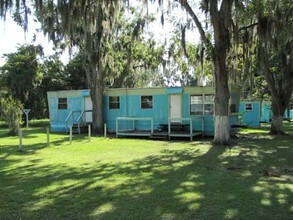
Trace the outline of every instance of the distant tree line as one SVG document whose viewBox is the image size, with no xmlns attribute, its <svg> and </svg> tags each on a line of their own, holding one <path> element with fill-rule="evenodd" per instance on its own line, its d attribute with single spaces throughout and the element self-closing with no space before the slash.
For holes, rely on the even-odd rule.
<svg viewBox="0 0 293 220">
<path fill-rule="evenodd" d="M 76 55 L 66 66 L 62 63 L 58 54 L 53 55 L 46 57 L 43 56 L 43 49 L 41 45 L 32 45 L 26 44 L 18 47 L 16 52 L 13 53 L 5 54 L 6 62 L 0 69 L 0 84 L 1 88 L 0 95 L 3 98 L 11 96 L 13 98 L 20 101 L 23 105 L 24 108 L 31 109 L 30 117 L 35 118 L 43 118 L 48 117 L 47 95 L 47 91 L 77 89 L 87 89 L 86 78 L 79 55 Z"/>
</svg>

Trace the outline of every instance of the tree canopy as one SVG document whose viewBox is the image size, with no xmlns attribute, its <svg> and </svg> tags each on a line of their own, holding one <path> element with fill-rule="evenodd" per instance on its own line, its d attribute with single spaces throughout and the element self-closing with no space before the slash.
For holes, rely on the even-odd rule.
<svg viewBox="0 0 293 220">
<path fill-rule="evenodd" d="M 244 97 L 265 97 L 265 93 L 269 90 L 272 98 L 274 116 L 272 129 L 273 133 L 282 133 L 280 121 L 284 111 L 288 107 L 293 88 L 292 71 L 292 39 L 290 31 L 292 30 L 292 4 L 290 0 L 275 1 L 271 0 L 251 0 L 247 1 L 233 0 L 216 1 L 212 0 L 203 0 L 197 5 L 195 1 L 177 0 L 169 2 L 168 15 L 172 14 L 174 8 L 180 5 L 184 13 L 188 18 L 186 23 L 180 21 L 176 24 L 180 29 L 167 48 L 163 46 L 158 46 L 153 38 L 145 38 L 143 31 L 146 23 L 153 19 L 148 14 L 144 15 L 141 11 L 135 12 L 134 8 L 128 6 L 126 11 L 123 6 L 125 2 L 131 5 L 131 1 L 107 0 L 73 0 L 69 1 L 57 0 L 33 0 L 29 1 L 11 0 L 1 0 L 0 5 L 0 17 L 5 17 L 7 12 L 11 11 L 15 20 L 27 30 L 27 16 L 31 13 L 30 4 L 35 11 L 36 18 L 41 22 L 43 32 L 57 45 L 66 40 L 69 46 L 77 46 L 80 53 L 65 69 L 53 56 L 44 62 L 43 71 L 48 73 L 42 78 L 44 88 L 53 87 L 57 88 L 70 85 L 74 88 L 81 88 L 73 83 L 76 76 L 82 78 L 82 86 L 90 87 L 93 106 L 94 128 L 100 131 L 103 127 L 102 97 L 105 81 L 115 87 L 130 87 L 151 84 L 156 85 L 163 84 L 165 79 L 169 80 L 169 85 L 175 77 L 183 84 L 188 83 L 194 85 L 201 77 L 193 77 L 192 73 L 200 73 L 204 81 L 215 84 L 215 143 L 225 144 L 230 140 L 228 119 L 229 111 L 229 83 L 241 86 L 250 93 Z M 186 43 L 186 30 L 189 27 L 198 29 L 201 39 L 202 45 L 193 45 Z M 14 91 L 25 100 L 28 88 L 18 88 L 25 92 Z M 208 75 L 211 80 L 207 80 L 203 66 L 214 74 Z M 56 79 L 51 82 L 45 83 L 47 77 Z M 161 18 L 162 24 L 166 20 L 163 12 Z M 154 1 L 161 7 L 164 1 Z M 127 13 L 132 15 L 127 18 L 123 17 Z M 170 57 L 166 60 L 166 50 Z M 9 64 L 3 70 L 8 71 Z M 265 79 L 267 84 L 263 83 L 261 79 Z M 142 1 L 146 4 L 151 1 Z M 180 72 L 179 78 L 175 75 Z M 86 79 L 81 76 L 86 74 Z M 263 89 L 255 89 L 256 86 Z"/>
</svg>

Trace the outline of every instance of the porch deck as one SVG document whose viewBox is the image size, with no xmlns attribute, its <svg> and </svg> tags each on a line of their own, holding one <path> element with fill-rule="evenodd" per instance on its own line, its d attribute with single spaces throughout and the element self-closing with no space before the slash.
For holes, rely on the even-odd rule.
<svg viewBox="0 0 293 220">
<path fill-rule="evenodd" d="M 152 134 L 150 131 L 138 130 L 123 130 L 125 131 L 121 131 L 117 134 L 116 132 L 116 137 L 129 136 L 144 137 L 148 137 L 151 139 L 169 139 L 169 140 L 173 137 L 183 137 L 190 138 L 191 142 L 195 136 L 202 136 L 202 132 L 200 131 L 195 131 L 191 133 L 188 131 L 174 131 L 170 133 L 162 131 L 154 130 Z"/>
<path fill-rule="evenodd" d="M 202 126 L 201 124 L 202 130 L 200 131 L 194 131 L 193 128 L 193 122 L 194 118 L 169 118 L 168 123 L 169 124 L 162 124 L 159 126 L 159 130 L 154 130 L 153 125 L 153 118 L 127 117 L 117 117 L 116 120 L 116 137 L 123 136 L 127 136 L 148 137 L 154 139 L 160 139 L 164 138 L 164 139 L 168 138 L 169 140 L 173 137 L 188 137 L 192 141 L 195 136 L 203 136 L 203 128 L 204 128 L 203 124 L 203 120 L 201 120 Z M 135 128 L 135 121 L 150 121 L 150 129 L 148 130 L 140 130 Z M 132 127 L 131 129 L 123 130 L 119 130 L 119 121 L 132 121 Z M 183 124 L 182 121 L 187 121 L 188 124 Z M 172 122 L 172 121 L 176 120 L 176 123 Z"/>
</svg>

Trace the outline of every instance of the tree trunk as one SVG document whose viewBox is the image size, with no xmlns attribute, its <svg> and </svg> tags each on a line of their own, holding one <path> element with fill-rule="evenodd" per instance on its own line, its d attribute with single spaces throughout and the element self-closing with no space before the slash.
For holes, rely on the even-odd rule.
<svg viewBox="0 0 293 220">
<path fill-rule="evenodd" d="M 270 132 L 268 133 L 275 135 L 281 135 L 285 134 L 283 127 L 283 116 L 285 112 L 286 107 L 283 105 L 282 104 L 282 100 L 280 99 L 278 100 L 273 100 L 272 105 L 272 113 L 273 113 L 271 125 Z"/>
<path fill-rule="evenodd" d="M 283 117 L 286 109 L 289 105 L 293 89 L 293 62 L 293 58 L 291 55 L 287 61 L 287 56 L 285 56 L 286 62 L 282 62 L 282 71 L 279 77 L 271 71 L 270 67 L 269 50 L 267 45 L 261 47 L 261 52 L 262 56 L 261 59 L 261 63 L 264 69 L 263 73 L 267 82 L 269 90 L 271 94 L 272 100 L 272 113 L 273 113 L 271 126 L 270 130 L 270 134 L 277 135 L 281 135 L 285 134 L 283 127 Z"/>
<path fill-rule="evenodd" d="M 103 119 L 103 104 L 104 88 L 104 84 L 102 67 L 102 63 L 101 61 L 97 61 L 98 65 L 91 65 L 89 64 L 84 66 L 86 72 L 88 84 L 91 91 L 91 97 L 93 108 L 92 117 L 93 115 L 93 132 L 97 134 L 102 134 L 104 126 L 103 125 L 104 120 Z"/>
<path fill-rule="evenodd" d="M 91 98 L 93 106 L 93 132 L 99 134 L 103 133 L 103 99 L 104 91 L 103 80 L 101 79 L 99 79 L 93 88 L 91 88 Z M 98 78 L 103 78 L 104 77 L 100 77 Z M 99 76 L 101 75 L 103 74 L 99 74 Z"/>
<path fill-rule="evenodd" d="M 229 118 L 228 114 L 229 100 L 230 96 L 228 84 L 228 75 L 226 65 L 226 52 L 225 48 L 220 48 L 220 45 L 215 53 L 215 58 L 214 62 L 215 68 L 215 112 L 214 128 L 215 128 L 214 134 L 214 138 L 213 143 L 222 145 L 229 144 L 230 140 L 230 129 Z"/>
<path fill-rule="evenodd" d="M 210 7 L 211 19 L 214 31 L 214 40 L 213 59 L 215 70 L 214 74 L 215 78 L 215 124 L 214 126 L 215 130 L 213 143 L 223 145 L 229 144 L 230 140 L 230 132 L 229 115 L 228 117 L 229 109 L 229 102 L 230 94 L 228 84 L 228 72 L 226 64 L 227 51 L 229 50 L 230 39 L 229 26 L 231 15 L 232 0 L 227 0 L 222 2 L 221 7 L 219 12 L 218 9 L 218 1 L 210 1 Z"/>
<path fill-rule="evenodd" d="M 226 64 L 226 54 L 229 49 L 230 39 L 229 29 L 230 27 L 232 6 L 233 2 L 232 0 L 225 0 L 221 2 L 220 11 L 218 7 L 220 2 L 216 0 L 208 1 L 209 9 L 211 17 L 211 21 L 214 31 L 214 47 L 211 43 L 207 37 L 205 32 L 198 18 L 187 1 L 183 0 L 177 1 L 184 7 L 195 23 L 200 35 L 202 40 L 207 48 L 212 47 L 213 49 L 213 61 L 215 69 L 215 74 L 214 72 L 215 80 L 215 122 L 214 143 L 222 145 L 228 144 L 230 140 L 230 129 L 228 113 L 229 103 L 229 99 L 230 95 L 228 85 L 228 74 Z"/>
</svg>

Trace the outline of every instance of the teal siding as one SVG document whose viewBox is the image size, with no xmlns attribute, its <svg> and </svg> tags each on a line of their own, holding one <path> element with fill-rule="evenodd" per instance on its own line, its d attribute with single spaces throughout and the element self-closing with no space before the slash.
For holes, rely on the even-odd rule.
<svg viewBox="0 0 293 220">
<path fill-rule="evenodd" d="M 166 93 L 169 94 L 181 94 L 183 91 L 183 87 L 169 87 L 171 88 L 166 88 Z"/>
<path fill-rule="evenodd" d="M 182 117 L 190 117 L 190 94 L 183 94 L 182 97 L 182 107 L 183 105 L 182 113 Z"/>
<path fill-rule="evenodd" d="M 193 118 L 193 129 L 197 131 L 202 131 L 202 118 L 204 121 L 204 135 L 211 136 L 214 134 L 214 115 L 190 115 L 190 94 L 199 94 L 198 88 L 193 89 L 189 89 L 181 88 L 180 91 L 172 88 L 171 90 L 164 89 L 142 90 L 125 90 L 121 89 L 113 90 L 105 95 L 103 101 L 104 121 L 107 125 L 107 130 L 111 132 L 116 132 L 116 117 L 124 117 L 153 118 L 154 130 L 159 128 L 160 124 L 167 124 L 170 113 L 169 105 L 170 97 L 174 92 L 182 92 L 182 118 Z M 75 121 L 84 107 L 84 97 L 90 95 L 89 90 L 80 90 L 76 91 L 68 91 L 48 92 L 48 96 L 50 115 L 51 131 L 66 131 L 66 125 L 65 120 L 71 111 L 80 111 L 68 122 L 69 126 Z M 153 99 L 153 109 L 141 109 L 141 94 L 146 95 L 152 95 Z M 119 96 L 120 109 L 109 109 L 109 94 L 113 96 Z M 135 121 L 135 128 L 139 130 L 146 130 L 150 129 L 150 121 Z M 68 109 L 64 110 L 58 110 L 58 97 L 68 98 Z M 132 129 L 133 121 L 119 121 L 119 129 L 127 130 L 128 129 Z M 230 124 L 233 125 L 237 124 L 237 115 L 233 116 L 230 116 Z M 231 96 L 231 103 L 236 103 L 239 96 L 232 93 Z M 212 94 L 208 88 L 208 94 Z M 170 95 L 167 91 L 172 92 Z M 183 122 L 184 123 L 190 123 L 188 122 Z"/>
<path fill-rule="evenodd" d="M 182 97 L 183 103 L 183 117 L 189 117 L 193 118 L 193 130 L 197 131 L 201 131 L 202 129 L 202 120 L 203 120 L 204 134 L 204 135 L 208 136 L 212 136 L 214 133 L 214 119 L 213 115 L 203 115 L 205 116 L 199 115 L 190 115 L 190 95 L 189 93 L 187 94 L 183 94 L 183 99 Z M 203 116 L 203 119 L 202 118 Z"/>
<path fill-rule="evenodd" d="M 120 109 L 109 109 L 109 96 L 104 96 L 104 120 L 107 125 L 108 131 L 112 132 L 116 132 L 116 117 L 149 117 L 153 118 L 154 124 L 154 129 L 158 129 L 159 125 L 168 123 L 169 111 L 169 94 L 163 94 L 161 95 L 153 95 L 153 109 L 141 109 L 140 103 L 141 95 L 130 95 L 126 96 L 124 95 L 120 96 Z M 214 116 L 212 115 L 196 116 L 190 115 L 190 94 L 184 93 L 186 94 L 182 94 L 182 117 L 185 118 L 193 117 L 193 129 L 197 131 L 202 131 L 202 121 L 201 117 L 203 117 L 204 123 L 204 135 L 209 136 L 214 136 Z M 149 121 L 139 121 L 135 122 L 135 129 L 147 130 L 151 127 Z M 132 121 L 119 121 L 119 129 L 124 130 L 129 130 L 133 127 Z M 230 124 L 233 125 L 238 124 L 238 116 L 230 116 Z M 183 122 L 184 123 L 190 123 L 188 122 Z"/>
<path fill-rule="evenodd" d="M 107 124 L 108 130 L 114 132 L 116 128 L 116 117 L 149 117 L 153 118 L 154 126 L 155 130 L 160 124 L 168 122 L 168 95 L 153 95 L 153 109 L 141 109 L 141 96 L 137 95 L 121 95 L 120 98 L 120 109 L 109 109 L 109 96 L 104 96 L 104 120 Z M 145 130 L 150 128 L 150 121 L 136 121 L 135 124 L 136 129 L 140 129 Z M 119 128 L 124 129 L 132 129 L 132 121 L 119 121 Z"/>
<path fill-rule="evenodd" d="M 72 117 L 70 119 L 67 124 L 67 126 L 71 126 L 74 122 L 79 116 L 84 107 L 84 97 L 89 95 L 89 90 L 82 90 L 78 91 L 66 91 L 48 92 L 49 111 L 50 119 L 50 123 L 51 131 L 56 132 L 65 132 L 66 130 L 66 124 L 65 119 L 67 118 L 71 111 L 79 111 L 75 113 L 74 113 Z M 67 98 L 67 109 L 58 109 L 58 98 Z"/>
<path fill-rule="evenodd" d="M 245 125 L 253 127 L 256 127 L 260 126 L 260 122 L 261 118 L 260 119 L 261 114 L 260 109 L 260 102 L 258 101 L 242 101 L 241 103 L 240 101 L 239 112 L 243 114 L 242 119 L 242 124 Z M 252 110 L 246 110 L 245 108 L 246 104 L 251 104 L 252 106 Z"/>
<path fill-rule="evenodd" d="M 265 101 L 262 103 L 261 110 L 261 122 L 263 122 L 267 123 L 271 122 L 272 118 L 272 111 L 271 102 L 267 101 Z M 285 120 L 286 119 L 290 119 L 292 120 L 293 118 L 293 110 L 292 108 L 289 112 L 289 118 L 288 117 L 288 109 L 286 109 L 283 116 Z"/>
<path fill-rule="evenodd" d="M 271 103 L 269 102 L 263 102 L 261 108 L 261 122 L 269 123 L 271 120 L 272 116 Z"/>
</svg>

